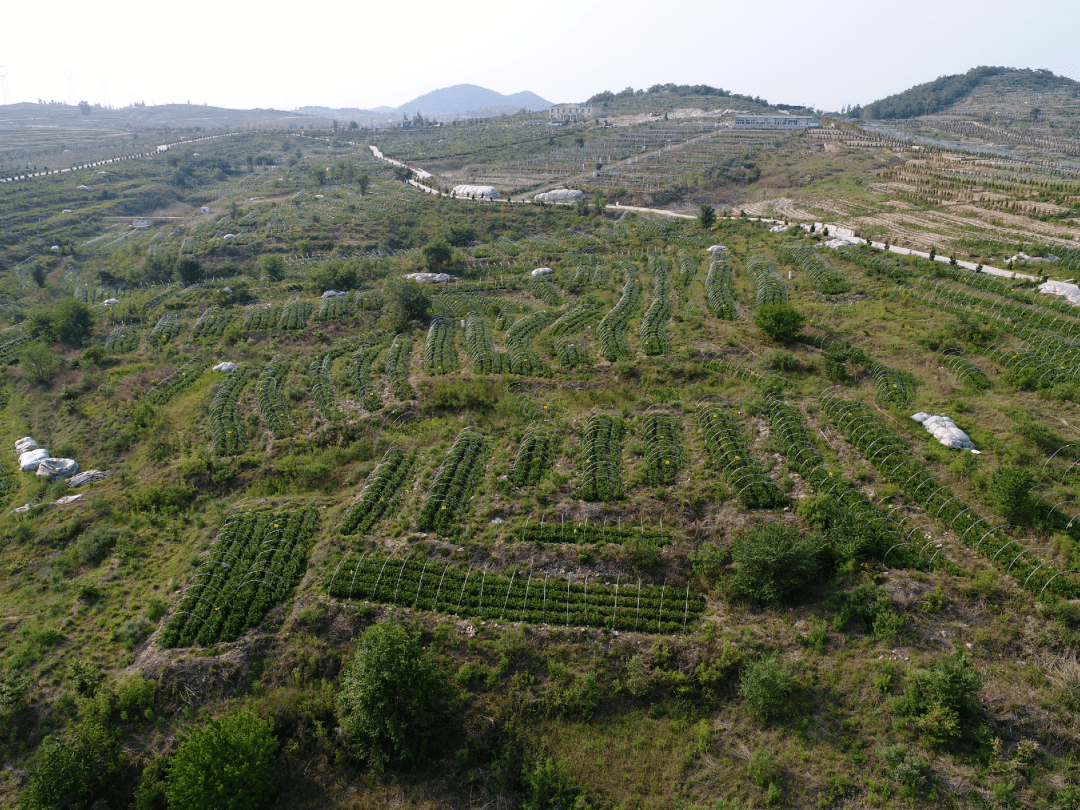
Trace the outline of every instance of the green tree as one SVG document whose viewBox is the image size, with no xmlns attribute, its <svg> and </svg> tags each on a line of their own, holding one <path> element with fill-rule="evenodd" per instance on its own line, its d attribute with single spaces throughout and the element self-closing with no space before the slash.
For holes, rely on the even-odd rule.
<svg viewBox="0 0 1080 810">
<path fill-rule="evenodd" d="M 370 185 L 370 176 L 365 172 L 360 174 L 355 178 L 355 183 L 359 190 L 361 196 L 367 195 L 366 194 Z"/>
<path fill-rule="evenodd" d="M 140 280 L 151 283 L 161 283 L 170 281 L 173 277 L 176 267 L 176 255 L 160 251 L 147 257 L 140 273 Z"/>
<path fill-rule="evenodd" d="M 819 573 L 823 547 L 816 535 L 804 536 L 795 527 L 782 523 L 767 523 L 755 527 L 745 533 L 734 543 L 732 553 L 736 568 L 734 588 L 738 594 L 759 602 L 795 597 L 814 581 Z"/>
<path fill-rule="evenodd" d="M 422 251 L 427 266 L 429 270 L 436 271 L 451 261 L 452 255 L 451 249 L 444 239 L 439 238 L 425 246 Z"/>
<path fill-rule="evenodd" d="M 203 279 L 203 270 L 198 260 L 190 257 L 180 260 L 177 266 L 177 274 L 181 283 L 185 285 L 190 285 L 198 283 Z"/>
<path fill-rule="evenodd" d="M 803 326 L 805 319 L 792 305 L 786 302 L 769 302 L 757 307 L 754 318 L 754 324 L 764 332 L 770 338 L 778 342 L 787 343 L 793 341 Z"/>
<path fill-rule="evenodd" d="M 29 312 L 24 323 L 24 330 L 31 339 L 42 339 L 50 342 L 56 340 L 52 310 L 46 307 L 37 307 Z"/>
<path fill-rule="evenodd" d="M 739 694 L 746 702 L 748 712 L 763 722 L 780 714 L 784 708 L 788 697 L 794 691 L 796 683 L 774 654 L 754 659 L 746 665 L 740 679 Z"/>
<path fill-rule="evenodd" d="M 395 620 L 384 619 L 371 626 L 360 639 L 356 655 L 344 675 L 337 701 L 339 722 L 351 739 L 357 753 L 366 758 L 376 770 L 383 770 L 392 759 L 416 763 L 427 755 L 433 736 L 445 710 L 449 694 L 448 679 L 431 654 L 422 648 L 418 634 L 411 633 Z"/>
<path fill-rule="evenodd" d="M 34 770 L 26 787 L 20 795 L 20 807 L 24 810 L 65 810 L 77 808 L 88 808 L 105 793 L 111 779 L 118 773 L 121 763 L 121 756 L 114 731 L 107 725 L 97 721 L 80 721 L 65 739 L 48 737 L 38 751 Z"/>
<path fill-rule="evenodd" d="M 276 793 L 274 763 L 279 745 L 273 734 L 273 721 L 263 719 L 251 711 L 242 709 L 218 719 L 212 719 L 206 727 L 192 729 L 184 736 L 172 759 L 165 791 L 170 806 L 192 810 L 255 810 L 268 806 Z"/>
<path fill-rule="evenodd" d="M 701 204 L 698 220 L 700 225 L 704 228 L 710 228 L 716 221 L 716 216 L 715 209 L 711 206 L 707 204 Z"/>
<path fill-rule="evenodd" d="M 990 480 L 990 490 L 995 503 L 1003 517 L 1010 520 L 1021 520 L 1028 510 L 1030 499 L 1030 491 L 1036 482 L 1034 475 L 1028 470 L 1020 468 L 998 468 L 992 474 Z"/>
<path fill-rule="evenodd" d="M 74 346 L 80 346 L 89 334 L 93 322 L 89 307 L 82 301 L 69 297 L 59 301 L 54 308 L 52 317 L 55 336 L 63 343 Z"/>
<path fill-rule="evenodd" d="M 384 288 L 384 296 L 383 319 L 389 329 L 398 332 L 408 327 L 409 323 L 414 320 L 423 322 L 427 320 L 431 305 L 430 295 L 420 283 L 410 279 L 395 278 L 388 281 Z"/>
<path fill-rule="evenodd" d="M 607 200 L 604 192 L 600 189 L 596 189 L 593 194 L 593 205 L 598 214 L 602 214 L 607 204 Z"/>
</svg>

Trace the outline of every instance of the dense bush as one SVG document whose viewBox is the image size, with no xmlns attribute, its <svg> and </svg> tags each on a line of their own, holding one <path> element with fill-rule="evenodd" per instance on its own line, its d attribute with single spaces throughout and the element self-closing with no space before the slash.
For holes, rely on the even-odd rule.
<svg viewBox="0 0 1080 810">
<path fill-rule="evenodd" d="M 733 546 L 733 555 L 736 566 L 734 589 L 740 595 L 759 602 L 798 597 L 815 579 L 821 570 L 822 543 L 816 535 L 804 536 L 794 527 L 780 523 L 767 523 L 753 528 L 740 537 Z"/>
<path fill-rule="evenodd" d="M 913 718 L 916 726 L 931 744 L 942 745 L 962 739 L 982 710 L 978 695 L 982 685 L 982 677 L 973 667 L 966 653 L 960 649 L 951 657 L 927 669 L 916 669 L 909 674 L 904 693 L 893 702 L 892 708 L 897 714 Z"/>
<path fill-rule="evenodd" d="M 115 734 L 106 724 L 94 721 L 85 721 L 77 725 L 66 739 L 51 737 L 46 739 L 38 753 L 34 770 L 20 797 L 20 805 L 23 810 L 58 810 L 70 808 L 88 808 L 107 793 L 110 783 L 120 768 L 120 753 Z"/>
<path fill-rule="evenodd" d="M 279 745 L 273 734 L 273 720 L 265 720 L 248 710 L 238 710 L 219 719 L 212 719 L 206 727 L 192 729 L 182 741 L 173 756 L 167 779 L 166 794 L 170 807 L 182 807 L 186 810 L 255 810 L 269 805 L 276 792 L 274 764 Z"/>
<path fill-rule="evenodd" d="M 379 771 L 392 761 L 416 762 L 425 758 L 431 747 L 432 739 L 445 711 L 449 693 L 447 676 L 429 653 L 421 646 L 418 634 L 411 633 L 395 620 L 384 619 L 369 628 L 360 639 L 356 655 L 344 675 L 337 700 L 339 721 L 350 738 L 356 752 Z"/>
<path fill-rule="evenodd" d="M 748 712 L 763 722 L 780 714 L 784 709 L 789 696 L 794 690 L 796 685 L 794 680 L 774 654 L 751 660 L 744 668 L 740 680 L 739 693 L 746 703 Z"/>
<path fill-rule="evenodd" d="M 787 343 L 793 341 L 801 329 L 805 319 L 791 304 L 784 302 L 768 302 L 760 305 L 757 309 L 754 316 L 754 324 L 759 328 L 770 338 L 778 342 Z"/>
</svg>

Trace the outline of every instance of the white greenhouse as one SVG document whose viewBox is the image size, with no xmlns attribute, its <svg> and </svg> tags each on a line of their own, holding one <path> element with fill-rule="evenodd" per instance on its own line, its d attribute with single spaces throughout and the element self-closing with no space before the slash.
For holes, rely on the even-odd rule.
<svg viewBox="0 0 1080 810">
<path fill-rule="evenodd" d="M 558 189 L 551 191 L 545 192 L 535 195 L 533 199 L 537 202 L 575 202 L 584 197 L 583 191 L 572 189 Z"/>
<path fill-rule="evenodd" d="M 453 196 L 459 198 L 490 199 L 494 199 L 500 196 L 499 191 L 495 188 L 491 186 L 475 185 L 457 185 L 452 191 Z"/>
</svg>

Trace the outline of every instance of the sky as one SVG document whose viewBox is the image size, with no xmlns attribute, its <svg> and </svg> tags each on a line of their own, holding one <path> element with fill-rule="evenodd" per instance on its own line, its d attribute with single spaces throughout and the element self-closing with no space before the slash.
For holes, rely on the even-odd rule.
<svg viewBox="0 0 1080 810">
<path fill-rule="evenodd" d="M 429 91 L 458 84 L 475 84 L 507 94 L 529 90 L 554 103 L 582 101 L 597 92 L 667 83 L 706 84 L 779 102 L 835 111 L 847 104 L 867 103 L 926 81 L 981 65 L 1044 68 L 1080 81 L 1080 4 L 1074 0 L 1003 1 L 907 0 L 903 3 L 857 2 L 747 2 L 692 0 L 597 2 L 574 0 L 515 3 L 474 0 L 320 4 L 156 4 L 126 0 L 55 0 L 44 7 L 14 2 L 5 10 L 0 65 L 12 101 L 86 101 L 117 106 L 187 102 L 235 108 L 360 107 L 397 106 Z"/>
</svg>

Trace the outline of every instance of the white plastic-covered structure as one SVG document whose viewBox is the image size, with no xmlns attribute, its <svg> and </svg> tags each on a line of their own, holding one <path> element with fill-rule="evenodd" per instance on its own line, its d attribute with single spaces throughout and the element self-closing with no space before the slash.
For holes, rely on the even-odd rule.
<svg viewBox="0 0 1080 810">
<path fill-rule="evenodd" d="M 26 451 L 19 455 L 19 465 L 21 470 L 25 472 L 33 472 L 37 470 L 40 463 L 44 460 L 49 458 L 50 454 L 47 449 L 42 448 Z"/>
<path fill-rule="evenodd" d="M 68 478 L 67 483 L 67 487 L 74 488 L 105 480 L 109 474 L 109 471 L 93 470 L 81 472 Z"/>
<path fill-rule="evenodd" d="M 409 279 L 422 283 L 442 283 L 451 281 L 451 276 L 444 273 L 427 273 L 422 272 L 418 273 L 407 274 L 403 277 Z"/>
<path fill-rule="evenodd" d="M 491 199 L 499 198 L 500 194 L 498 190 L 492 186 L 476 185 L 457 185 L 452 191 L 452 196 L 460 198 Z"/>
<path fill-rule="evenodd" d="M 79 472 L 78 464 L 73 459 L 59 458 L 45 458 L 40 461 L 36 471 L 36 475 L 47 477 L 53 480 L 69 478 Z"/>
<path fill-rule="evenodd" d="M 531 271 L 530 275 L 534 277 L 538 277 L 550 275 L 554 272 L 551 268 L 547 267 L 541 267 L 535 269 Z"/>
<path fill-rule="evenodd" d="M 237 364 L 230 361 L 225 361 L 213 366 L 212 371 L 215 372 L 229 372 L 233 371 L 237 368 Z"/>
<path fill-rule="evenodd" d="M 347 292 L 330 289 L 325 291 L 321 296 L 321 298 L 326 299 L 334 297 L 344 296 L 348 294 Z"/>
<path fill-rule="evenodd" d="M 574 189 L 559 189 L 541 193 L 534 196 L 533 200 L 539 202 L 576 202 L 584 197 L 584 192 Z"/>
<path fill-rule="evenodd" d="M 119 299 L 114 298 L 110 298 L 103 301 L 103 305 L 108 306 L 112 306 L 119 303 Z"/>
<path fill-rule="evenodd" d="M 951 418 L 945 416 L 931 415 L 920 411 L 910 417 L 915 421 L 923 424 L 924 428 L 929 432 L 943 445 L 956 449 L 969 450 L 973 453 L 979 454 L 973 443 L 965 432 L 960 429 Z"/>
<path fill-rule="evenodd" d="M 706 249 L 706 250 L 713 253 L 720 252 L 728 252 L 728 247 L 721 245 L 713 245 Z"/>
<path fill-rule="evenodd" d="M 1062 296 L 1072 304 L 1080 306 L 1080 287 L 1075 284 L 1050 280 L 1047 280 L 1040 285 L 1038 289 L 1043 293 Z"/>
<path fill-rule="evenodd" d="M 39 447 L 38 443 L 31 437 L 27 436 L 18 440 L 14 444 L 15 452 L 21 454 L 29 451 L 38 449 Z"/>
</svg>

